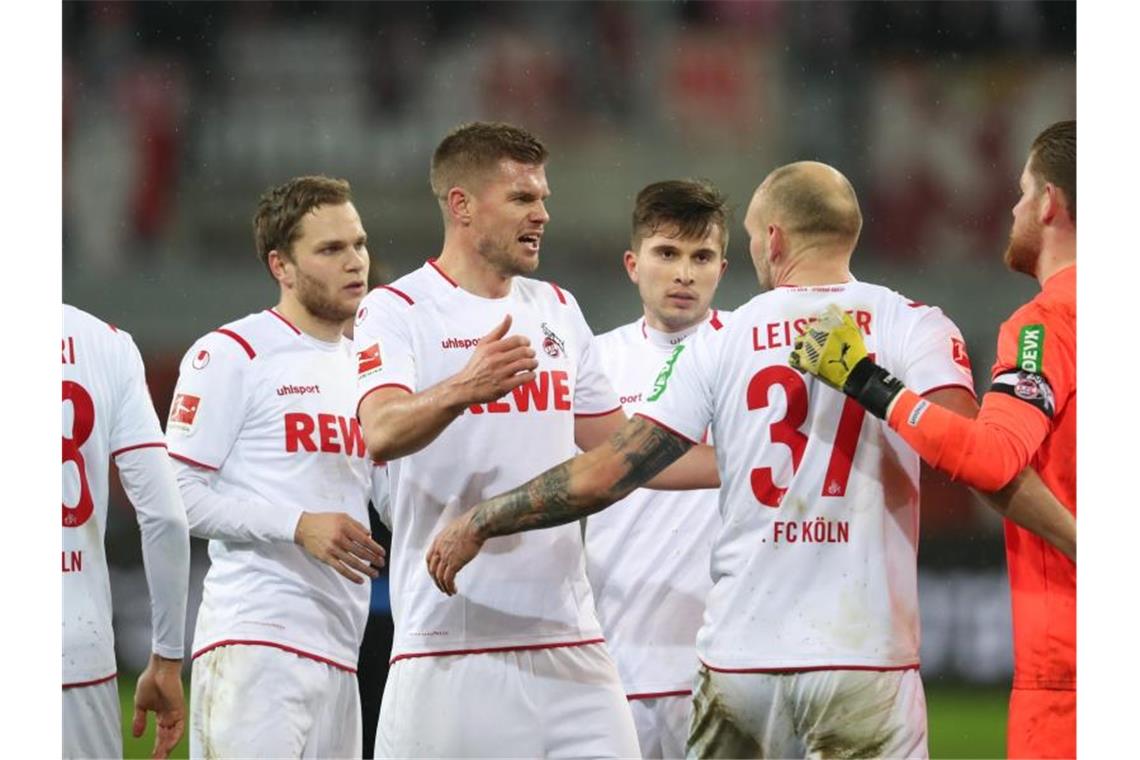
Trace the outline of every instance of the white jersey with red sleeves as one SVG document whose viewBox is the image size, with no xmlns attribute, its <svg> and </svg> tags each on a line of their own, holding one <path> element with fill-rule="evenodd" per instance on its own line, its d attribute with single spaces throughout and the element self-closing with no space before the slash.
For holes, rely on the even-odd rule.
<svg viewBox="0 0 1140 760">
<path fill-rule="evenodd" d="M 369 294 L 361 304 L 354 335 L 358 363 L 360 400 L 378 388 L 396 386 L 419 393 L 459 372 L 469 361 L 477 341 L 510 314 L 513 319 L 508 335 L 527 335 L 540 363 L 534 380 L 496 401 L 470 408 L 421 451 L 389 462 L 392 530 L 391 597 L 395 629 L 393 660 L 419 654 L 468 652 L 488 649 L 574 644 L 602 640 L 584 567 L 581 531 L 577 524 L 490 539 L 458 582 L 458 593 L 450 598 L 439 592 L 425 569 L 424 554 L 438 530 L 479 502 L 513 488 L 574 455 L 575 415 L 601 415 L 621 409 L 592 348 L 593 336 L 573 296 L 550 283 L 515 276 L 508 296 L 498 299 L 482 298 L 461 289 L 431 263 Z"/>
<path fill-rule="evenodd" d="M 720 509 L 724 525 L 713 549 L 713 582 L 697 644 L 699 657 L 713 669 L 750 670 L 838 667 L 888 669 L 916 667 L 920 650 L 915 559 L 919 532 L 919 457 L 886 425 L 839 392 L 787 366 L 792 342 L 812 316 L 833 302 L 852 314 L 876 360 L 918 393 L 956 385 L 973 392 L 969 364 L 958 328 L 937 309 L 918 304 L 884 287 L 853 281 L 837 286 L 776 289 L 758 296 L 736 311 L 724 331 L 703 331 L 677 350 L 659 374 L 643 414 L 688 438 L 698 440 L 711 422 L 722 483 Z"/>
<path fill-rule="evenodd" d="M 62 481 L 63 685 L 72 687 L 111 678 L 116 672 L 113 632 L 111 592 L 104 545 L 109 489 L 109 458 L 138 447 L 164 447 L 163 436 L 146 384 L 142 359 L 131 336 L 73 306 L 63 305 L 62 372 Z"/>
<path fill-rule="evenodd" d="M 641 698 L 689 692 L 699 665 L 695 649 L 696 635 L 702 621 L 706 595 L 711 587 L 710 558 L 713 541 L 719 529 L 718 488 L 689 491 L 659 491 L 642 488 L 588 519 L 585 536 L 588 575 L 607 644 L 616 661 L 627 695 Z M 699 327 L 671 334 L 654 330 L 642 319 L 599 336 L 595 340 L 600 359 L 628 416 L 642 410 L 659 371 L 676 346 L 691 339 Z M 714 310 L 699 329 L 721 331 L 728 320 L 728 313 Z"/>
<path fill-rule="evenodd" d="M 348 669 L 355 669 L 367 615 L 369 584 L 354 584 L 292 542 L 295 526 L 302 512 L 343 512 L 368 526 L 367 508 L 372 472 L 355 415 L 355 362 L 348 339 L 329 344 L 303 333 L 272 309 L 242 318 L 200 338 L 184 356 L 167 426 L 170 455 L 189 464 L 213 471 L 211 487 L 219 495 L 259 505 L 281 515 L 272 541 L 209 540 L 210 560 L 194 637 L 194 656 L 225 643 L 267 643 Z"/>
</svg>

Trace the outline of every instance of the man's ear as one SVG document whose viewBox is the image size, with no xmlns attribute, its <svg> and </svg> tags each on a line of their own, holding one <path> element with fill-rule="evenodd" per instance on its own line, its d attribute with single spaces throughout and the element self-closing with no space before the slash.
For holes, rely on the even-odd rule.
<svg viewBox="0 0 1140 760">
<path fill-rule="evenodd" d="M 463 188 L 456 186 L 449 189 L 446 199 L 446 205 L 449 216 L 453 223 L 465 226 L 470 224 L 473 210 L 474 200 L 470 193 Z"/>
<path fill-rule="evenodd" d="M 777 224 L 772 223 L 767 226 L 768 244 L 767 249 L 768 261 L 773 262 L 780 260 L 786 251 L 786 241 L 784 233 L 781 227 Z"/>
<path fill-rule="evenodd" d="M 1046 183 L 1042 190 L 1038 213 L 1038 222 L 1044 225 L 1052 223 L 1058 214 L 1063 213 L 1070 216 L 1064 191 L 1052 183 Z"/>
<path fill-rule="evenodd" d="M 287 287 L 292 287 L 294 284 L 294 265 L 290 258 L 285 254 L 273 248 L 267 255 L 267 260 L 271 274 L 281 284 Z"/>
<path fill-rule="evenodd" d="M 631 250 L 626 250 L 623 256 L 623 265 L 630 279 L 634 284 L 638 284 L 638 273 L 637 269 L 638 259 L 638 255 Z"/>
</svg>

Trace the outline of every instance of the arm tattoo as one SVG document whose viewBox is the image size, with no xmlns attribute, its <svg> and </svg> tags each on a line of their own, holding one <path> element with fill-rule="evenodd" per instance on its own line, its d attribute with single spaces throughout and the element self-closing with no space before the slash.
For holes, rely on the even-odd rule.
<svg viewBox="0 0 1140 760">
<path fill-rule="evenodd" d="M 598 511 L 620 499 L 664 469 L 692 447 L 692 443 L 643 418 L 635 417 L 614 434 L 603 446 L 558 465 L 519 487 L 481 504 L 473 517 L 473 525 L 484 538 L 565 524 Z M 591 487 L 580 482 L 595 468 L 613 469 L 608 483 L 596 483 Z"/>
</svg>

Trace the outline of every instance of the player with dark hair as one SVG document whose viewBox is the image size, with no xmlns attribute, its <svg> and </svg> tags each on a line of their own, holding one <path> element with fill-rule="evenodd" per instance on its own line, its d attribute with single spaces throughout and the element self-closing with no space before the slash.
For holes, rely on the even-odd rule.
<svg viewBox="0 0 1140 760">
<path fill-rule="evenodd" d="M 589 517 L 585 529 L 587 572 L 608 646 L 616 662 L 634 716 L 642 758 L 682 757 L 690 723 L 692 683 L 699 664 L 694 647 L 711 581 L 709 567 L 712 545 L 720 526 L 717 489 L 678 492 L 637 489 L 614 508 Z M 646 408 L 657 372 L 677 346 L 685 344 L 701 329 L 722 330 L 729 314 L 710 305 L 725 270 L 729 213 L 725 197 L 707 181 L 674 180 L 652 183 L 638 192 L 633 209 L 631 243 L 623 258 L 625 270 L 639 292 L 643 316 L 595 338 L 602 367 L 611 380 L 627 415 Z"/>
<path fill-rule="evenodd" d="M 436 532 L 464 508 L 495 492 L 514 486 L 575 452 L 596 447 L 626 419 L 600 366 L 590 330 L 573 296 L 555 284 L 526 277 L 536 269 L 547 215 L 546 147 L 526 130 L 499 122 L 460 125 L 441 141 L 432 160 L 431 179 L 444 221 L 443 251 L 419 269 L 369 294 L 362 304 L 353 338 L 359 359 L 358 412 L 371 456 L 388 461 L 393 539 L 391 594 L 395 636 L 376 738 L 376 756 L 608 757 L 637 755 L 637 737 L 618 674 L 606 650 L 585 573 L 581 532 L 576 526 L 495 541 L 454 598 L 440 596 L 418 560 Z M 704 452 L 707 478 L 688 485 L 716 485 L 710 452 Z"/>
<path fill-rule="evenodd" d="M 354 359 L 345 331 L 365 293 L 369 262 L 365 233 L 346 182 L 325 177 L 298 177 L 264 193 L 253 221 L 256 252 L 279 287 L 279 304 L 230 323 L 200 338 L 184 356 L 166 431 L 192 534 L 209 540 L 210 563 L 196 625 L 191 683 L 191 757 L 360 757 L 362 750 L 361 710 L 355 670 L 369 605 L 369 579 L 376 577 L 384 552 L 369 536 L 367 506 L 373 472 L 355 416 Z"/>
<path fill-rule="evenodd" d="M 1015 667 L 1006 747 L 1009 757 L 1075 757 L 1076 748 L 1076 204 L 1076 121 L 1061 121 L 1047 128 L 1034 141 L 1020 179 L 1021 196 L 1013 210 L 1013 224 L 1004 260 L 1012 270 L 1035 277 L 1043 290 L 1001 326 L 990 391 L 984 397 L 977 418 L 965 417 L 919 397 L 885 369 L 893 364 L 868 357 L 860 335 L 843 316 L 834 313 L 805 335 L 792 357 L 793 365 L 817 375 L 883 419 L 929 463 L 983 492 L 1005 488 L 1029 464 L 1065 509 L 1047 509 L 1031 504 L 1005 509 L 1006 549 L 1012 595 Z M 846 352 L 846 364 L 834 363 L 840 352 Z"/>
</svg>

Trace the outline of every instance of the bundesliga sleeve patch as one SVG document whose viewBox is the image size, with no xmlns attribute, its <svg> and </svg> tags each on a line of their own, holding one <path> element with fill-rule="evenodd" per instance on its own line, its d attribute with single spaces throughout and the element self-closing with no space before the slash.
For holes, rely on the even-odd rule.
<svg viewBox="0 0 1140 760">
<path fill-rule="evenodd" d="M 377 370 L 381 369 L 382 365 L 379 343 L 377 342 L 366 348 L 357 352 L 358 362 L 358 377 L 363 376 Z"/>
<path fill-rule="evenodd" d="M 951 341 L 952 360 L 966 371 L 972 373 L 972 367 L 964 341 L 960 338 L 952 336 Z"/>
<path fill-rule="evenodd" d="M 177 394 L 172 402 L 170 414 L 168 421 L 168 428 L 174 428 L 187 433 L 192 429 L 200 403 L 200 397 L 187 394 Z"/>
<path fill-rule="evenodd" d="M 1054 392 L 1045 377 L 1034 372 L 1014 369 L 1001 372 L 994 378 L 991 391 L 1007 394 L 1026 402 L 1037 408 L 1050 418 L 1054 416 L 1055 407 Z"/>
</svg>

